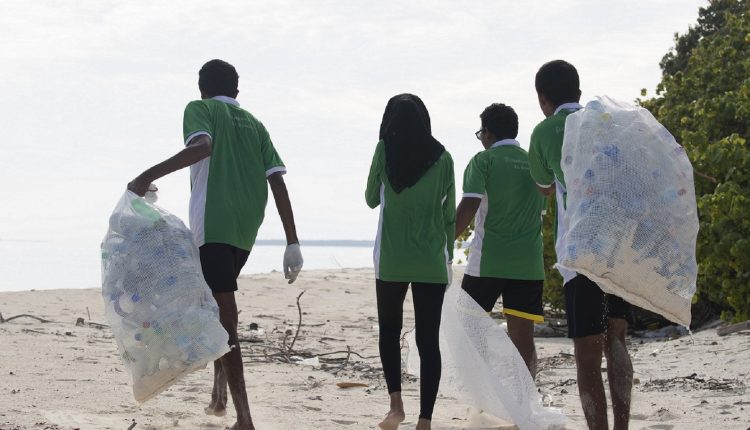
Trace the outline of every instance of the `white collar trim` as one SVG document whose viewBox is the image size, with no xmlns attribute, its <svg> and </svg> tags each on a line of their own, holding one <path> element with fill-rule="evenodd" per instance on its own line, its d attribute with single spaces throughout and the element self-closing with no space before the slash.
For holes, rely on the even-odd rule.
<svg viewBox="0 0 750 430">
<path fill-rule="evenodd" d="M 574 103 L 565 103 L 557 107 L 557 108 L 554 112 L 554 114 L 556 114 L 560 111 L 565 109 L 566 110 L 578 110 L 582 108 L 583 108 L 583 106 L 576 102 L 572 102 Z"/>
<path fill-rule="evenodd" d="M 220 96 L 215 96 L 211 98 L 215 100 L 216 100 L 239 107 L 240 106 L 239 102 L 235 99 L 227 96 L 219 95 Z"/>
<path fill-rule="evenodd" d="M 520 143 L 514 139 L 503 139 L 492 144 L 490 148 L 494 148 L 502 146 L 516 146 L 520 147 Z"/>
</svg>

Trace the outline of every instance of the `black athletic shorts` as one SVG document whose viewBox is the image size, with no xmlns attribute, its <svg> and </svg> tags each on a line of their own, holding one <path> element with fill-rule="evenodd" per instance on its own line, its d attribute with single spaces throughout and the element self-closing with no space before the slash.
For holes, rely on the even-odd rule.
<svg viewBox="0 0 750 430">
<path fill-rule="evenodd" d="M 564 287 L 569 338 L 577 338 L 604 333 L 608 326 L 608 318 L 619 318 L 630 322 L 632 313 L 631 305 L 618 296 L 604 293 L 598 285 L 579 273 L 575 278 L 568 282 Z"/>
<path fill-rule="evenodd" d="M 227 244 L 215 243 L 207 243 L 199 248 L 201 264 L 203 275 L 208 285 L 213 293 L 237 291 L 237 279 L 242 268 L 248 259 L 250 252 Z"/>
<path fill-rule="evenodd" d="M 461 286 L 486 312 L 490 312 L 501 295 L 503 299 L 503 314 L 516 316 L 536 322 L 544 322 L 542 300 L 543 280 L 520 280 L 484 277 L 476 277 L 469 275 L 464 275 Z"/>
</svg>

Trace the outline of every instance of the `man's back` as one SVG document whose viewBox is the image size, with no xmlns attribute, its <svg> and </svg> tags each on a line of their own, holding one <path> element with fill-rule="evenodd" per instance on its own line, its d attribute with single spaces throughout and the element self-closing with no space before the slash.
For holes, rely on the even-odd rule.
<svg viewBox="0 0 750 430">
<path fill-rule="evenodd" d="M 191 167 L 191 179 L 190 224 L 199 246 L 205 243 L 224 243 L 250 251 L 263 219 L 268 194 L 266 176 L 278 171 L 285 172 L 284 165 L 274 148 L 267 131 L 261 122 L 238 105 L 237 101 L 228 97 L 220 96 L 213 98 L 190 102 L 185 109 L 183 128 L 186 143 L 199 134 L 208 134 L 212 141 L 212 155 Z"/>
</svg>

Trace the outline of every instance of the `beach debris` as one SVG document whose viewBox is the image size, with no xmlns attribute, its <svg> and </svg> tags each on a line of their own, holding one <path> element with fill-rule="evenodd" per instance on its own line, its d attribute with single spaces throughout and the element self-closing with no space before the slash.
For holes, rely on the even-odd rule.
<svg viewBox="0 0 750 430">
<path fill-rule="evenodd" d="M 340 388 L 344 388 L 363 387 L 368 387 L 369 385 L 365 383 L 355 382 L 339 382 L 335 384 Z"/>
<path fill-rule="evenodd" d="M 731 325 L 717 329 L 717 333 L 719 336 L 723 336 L 745 330 L 750 330 L 750 320 L 748 320 L 743 322 Z"/>
<path fill-rule="evenodd" d="M 18 318 L 22 318 L 23 317 L 35 319 L 40 322 L 43 323 L 49 323 L 54 321 L 44 319 L 30 314 L 21 314 L 6 318 L 3 318 L 2 313 L 0 313 L 0 323 L 6 323 Z"/>
<path fill-rule="evenodd" d="M 137 424 L 135 420 L 132 421 L 132 422 L 126 430 L 132 430 Z"/>
<path fill-rule="evenodd" d="M 644 383 L 642 387 L 642 391 L 669 391 L 674 389 L 678 389 L 682 391 L 701 390 L 720 391 L 734 391 L 744 393 L 746 388 L 743 382 L 737 379 L 721 378 L 723 379 L 709 378 L 700 378 L 695 372 L 690 375 L 683 377 L 678 377 L 659 379 L 652 379 Z"/>
</svg>

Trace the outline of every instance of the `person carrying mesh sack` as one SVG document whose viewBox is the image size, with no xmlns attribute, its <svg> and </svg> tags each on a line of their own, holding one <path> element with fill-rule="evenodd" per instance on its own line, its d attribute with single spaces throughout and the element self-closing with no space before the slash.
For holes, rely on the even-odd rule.
<svg viewBox="0 0 750 430">
<path fill-rule="evenodd" d="M 285 277 L 292 283 L 298 275 L 303 265 L 291 204 L 282 175 L 286 173 L 286 169 L 262 123 L 237 103 L 239 77 L 233 65 L 221 60 L 211 60 L 200 68 L 198 85 L 202 99 L 189 102 L 184 112 L 183 127 L 185 148 L 172 157 L 146 170 L 128 184 L 128 189 L 140 196 L 144 196 L 152 182 L 174 171 L 190 166 L 191 192 L 189 211 L 189 224 L 199 251 L 203 275 L 218 305 L 221 324 L 229 334 L 230 351 L 214 363 L 214 379 L 211 402 L 205 410 L 207 414 L 221 416 L 225 414 L 228 384 L 237 415 L 233 430 L 254 430 L 244 379 L 244 372 L 237 331 L 238 313 L 234 293 L 237 289 L 237 277 L 248 258 L 263 219 L 269 184 L 285 231 L 288 244 L 283 259 Z"/>
<path fill-rule="evenodd" d="M 607 356 L 607 373 L 613 406 L 614 430 L 627 429 L 630 415 L 630 401 L 633 377 L 632 363 L 626 347 L 625 339 L 632 311 L 629 303 L 617 296 L 604 293 L 598 285 L 583 275 L 557 267 L 563 277 L 568 325 L 568 337 L 574 341 L 578 387 L 583 409 L 589 428 L 596 429 L 608 429 L 607 406 L 601 371 L 602 353 Z M 529 153 L 530 173 L 541 193 L 548 196 L 555 192 L 557 207 L 556 238 L 564 237 L 566 202 L 566 184 L 561 164 L 561 155 L 566 119 L 568 115 L 581 109 L 578 73 L 574 66 L 562 59 L 545 63 L 537 72 L 535 82 L 539 105 L 546 118 L 535 127 L 531 137 Z M 556 247 L 558 254 L 566 245 L 557 240 Z"/>
<path fill-rule="evenodd" d="M 475 133 L 485 149 L 472 158 L 464 172 L 463 195 L 456 214 L 456 239 L 475 217 L 474 237 L 471 244 L 468 262 L 461 286 L 486 312 L 490 312 L 501 295 L 503 299 L 503 310 L 508 322 L 508 334 L 533 377 L 536 373 L 537 356 L 534 341 L 534 322 L 544 322 L 542 298 L 544 276 L 541 214 L 545 207 L 545 198 L 537 193 L 534 183 L 529 175 L 528 155 L 516 139 L 518 131 L 518 116 L 510 106 L 494 103 L 481 112 L 481 129 Z"/>
</svg>

